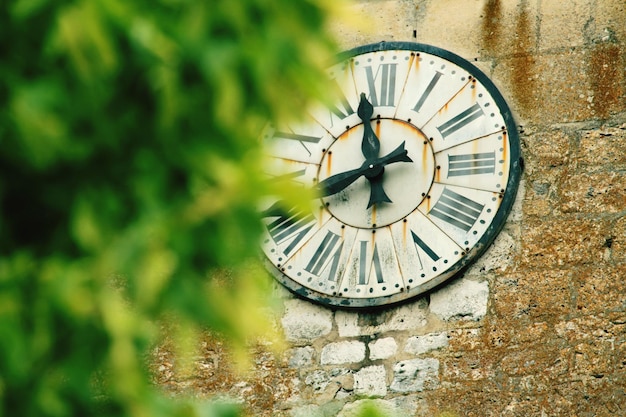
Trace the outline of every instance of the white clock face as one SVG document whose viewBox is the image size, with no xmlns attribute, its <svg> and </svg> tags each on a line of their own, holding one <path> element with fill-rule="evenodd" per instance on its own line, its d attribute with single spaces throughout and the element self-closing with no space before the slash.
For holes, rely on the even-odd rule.
<svg viewBox="0 0 626 417">
<path fill-rule="evenodd" d="M 423 293 L 456 274 L 486 249 L 501 228 L 515 196 L 521 171 L 518 139 L 508 106 L 489 79 L 471 64 L 450 52 L 426 45 L 406 43 L 389 43 L 362 47 L 348 52 L 327 72 L 338 88 L 339 96 L 334 106 L 318 106 L 308 110 L 304 122 L 288 126 L 268 127 L 263 136 L 270 159 L 267 169 L 270 176 L 290 179 L 318 191 L 320 198 L 312 201 L 310 211 L 278 210 L 275 201 L 270 201 L 265 209 L 266 234 L 262 247 L 275 277 L 289 289 L 316 302 L 345 307 L 369 307 L 399 302 Z"/>
</svg>

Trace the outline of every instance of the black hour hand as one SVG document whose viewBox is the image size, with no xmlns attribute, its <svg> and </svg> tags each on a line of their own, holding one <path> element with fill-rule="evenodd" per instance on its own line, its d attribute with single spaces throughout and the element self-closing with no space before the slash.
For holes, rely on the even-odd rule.
<svg viewBox="0 0 626 417">
<path fill-rule="evenodd" d="M 323 197 L 335 194 L 343 190 L 353 183 L 362 176 L 370 178 L 380 177 L 386 165 L 398 162 L 412 162 L 405 148 L 405 142 L 402 142 L 398 147 L 388 154 L 372 161 L 365 161 L 361 167 L 331 176 L 320 182 L 317 186 L 318 193 Z M 370 202 L 378 200 L 378 202 L 387 201 L 383 199 L 382 194 L 373 194 L 370 198 Z"/>
</svg>

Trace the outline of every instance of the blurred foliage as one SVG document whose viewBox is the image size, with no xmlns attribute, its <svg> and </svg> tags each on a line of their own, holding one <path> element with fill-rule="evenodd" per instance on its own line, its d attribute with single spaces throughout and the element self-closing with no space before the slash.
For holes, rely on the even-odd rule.
<svg viewBox="0 0 626 417">
<path fill-rule="evenodd" d="M 150 384 L 145 362 L 163 320 L 175 322 L 182 341 L 199 328 L 215 330 L 238 347 L 257 336 L 272 332 L 254 308 L 267 304 L 267 278 L 257 264 L 257 242 L 261 229 L 256 209 L 260 196 L 275 191 L 263 182 L 257 139 L 266 120 L 287 120 L 312 97 L 320 97 L 325 89 L 323 70 L 335 45 L 323 29 L 337 2 L 333 0 L 134 0 L 15 0 L 0 7 L 0 303 L 0 416 L 235 416 L 239 412 L 228 405 L 173 401 L 162 396 Z"/>
</svg>

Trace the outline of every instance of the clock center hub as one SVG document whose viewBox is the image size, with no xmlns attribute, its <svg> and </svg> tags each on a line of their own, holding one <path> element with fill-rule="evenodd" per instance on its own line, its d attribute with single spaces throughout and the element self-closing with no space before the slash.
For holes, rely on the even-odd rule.
<svg viewBox="0 0 626 417">
<path fill-rule="evenodd" d="M 369 169 L 365 174 L 366 179 L 367 178 L 376 178 L 380 176 L 384 173 L 384 167 L 379 165 L 370 164 L 368 167 Z"/>
<path fill-rule="evenodd" d="M 359 124 L 347 130 L 337 138 L 324 154 L 318 173 L 318 181 L 320 182 L 332 176 L 353 170 L 360 167 L 364 167 L 362 176 L 338 193 L 323 198 L 324 206 L 332 215 L 343 223 L 357 228 L 372 228 L 383 227 L 401 220 L 415 210 L 428 194 L 435 177 L 435 159 L 431 143 L 419 129 L 407 122 L 396 119 L 381 119 L 371 122 L 380 145 L 378 156 L 365 161 L 361 148 L 365 125 Z M 411 161 L 386 162 L 386 157 L 403 144 Z M 374 185 L 383 189 L 390 201 L 378 202 L 368 206 Z"/>
</svg>

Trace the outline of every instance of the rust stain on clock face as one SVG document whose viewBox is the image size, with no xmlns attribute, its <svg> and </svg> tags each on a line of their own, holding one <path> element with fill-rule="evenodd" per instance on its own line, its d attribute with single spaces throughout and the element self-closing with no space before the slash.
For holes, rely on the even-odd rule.
<svg viewBox="0 0 626 417">
<path fill-rule="evenodd" d="M 475 104 L 477 103 L 477 87 L 476 89 L 477 83 L 475 78 L 472 78 L 470 87 L 471 91 L 472 103 Z"/>
<path fill-rule="evenodd" d="M 331 174 L 332 166 L 332 151 L 328 151 L 327 155 L 326 168 L 326 175 L 328 178 Z"/>
<path fill-rule="evenodd" d="M 371 224 L 374 225 L 375 225 L 377 220 L 376 221 L 377 215 L 377 207 L 378 206 L 374 205 L 372 207 L 372 213 Z"/>
<path fill-rule="evenodd" d="M 427 161 L 427 159 L 430 153 L 430 147 L 427 140 L 425 138 L 424 140 L 424 144 L 422 154 L 422 166 L 425 170 L 426 167 Z M 424 174 L 427 174 L 425 171 Z"/>
</svg>

